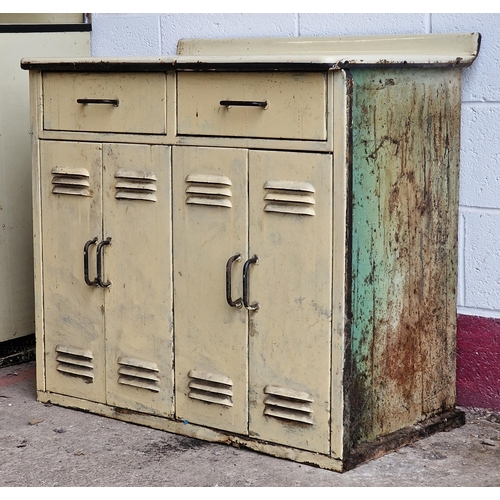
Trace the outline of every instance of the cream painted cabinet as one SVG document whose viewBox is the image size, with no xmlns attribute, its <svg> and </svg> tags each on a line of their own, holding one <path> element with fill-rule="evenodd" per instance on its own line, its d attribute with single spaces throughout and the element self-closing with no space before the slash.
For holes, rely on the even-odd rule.
<svg viewBox="0 0 500 500">
<path fill-rule="evenodd" d="M 248 269 L 250 293 L 248 302 L 251 309 L 254 301 L 259 304 L 259 309 L 249 312 L 249 380 L 250 394 L 249 433 L 263 440 L 321 453 L 330 451 L 331 365 L 331 344 L 332 194 L 332 156 L 323 154 L 252 151 L 249 155 L 249 257 L 256 255 L 259 261 Z"/>
<path fill-rule="evenodd" d="M 172 338 L 170 248 L 170 210 L 169 147 L 159 146 L 51 141 L 42 141 L 40 145 L 41 195 L 43 208 L 42 225 L 44 229 L 43 267 L 46 378 L 47 390 L 62 394 L 166 416 L 172 414 Z"/>
<path fill-rule="evenodd" d="M 246 150 L 227 148 L 173 147 L 173 232 L 177 241 L 174 247 L 174 309 L 176 340 L 175 344 L 176 414 L 181 418 L 197 424 L 206 423 L 215 428 L 248 434 L 248 318 L 226 303 L 226 262 L 235 254 L 247 255 L 248 233 L 248 194 L 247 190 L 248 154 Z M 236 273 L 236 264 L 229 270 Z"/>
<path fill-rule="evenodd" d="M 460 66 L 470 65 L 478 53 L 478 34 L 323 39 L 181 40 L 178 56 L 152 60 L 120 59 L 24 60 L 22 66 L 30 70 L 33 140 L 35 277 L 38 398 L 192 437 L 243 447 L 340 472 L 438 430 L 454 428 L 464 423 L 464 413 L 455 408 L 455 364 L 457 229 L 460 111 Z"/>
<path fill-rule="evenodd" d="M 174 225 L 174 308 L 176 339 L 176 414 L 181 419 L 198 424 L 258 437 L 265 440 L 325 453 L 329 448 L 331 311 L 332 166 L 330 155 L 324 154 L 256 151 L 226 148 L 173 147 Z"/>
</svg>

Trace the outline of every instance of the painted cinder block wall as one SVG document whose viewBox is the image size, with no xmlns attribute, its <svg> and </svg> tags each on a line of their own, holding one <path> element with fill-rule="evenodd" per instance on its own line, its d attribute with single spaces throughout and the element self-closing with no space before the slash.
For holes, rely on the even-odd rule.
<svg viewBox="0 0 500 500">
<path fill-rule="evenodd" d="M 457 401 L 459 405 L 500 411 L 500 84 L 500 63 L 500 14 L 318 14 L 294 13 L 272 14 L 151 14 L 92 14 L 91 50 L 93 56 L 158 56 L 175 54 L 177 41 L 181 38 L 278 37 L 470 32 L 481 32 L 482 40 L 480 53 L 473 66 L 463 69 L 461 164 L 459 222 L 458 311 L 457 352 Z"/>
</svg>

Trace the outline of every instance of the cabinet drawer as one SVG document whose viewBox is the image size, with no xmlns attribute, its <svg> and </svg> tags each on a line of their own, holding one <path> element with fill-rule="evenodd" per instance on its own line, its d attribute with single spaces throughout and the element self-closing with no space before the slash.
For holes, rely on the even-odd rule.
<svg viewBox="0 0 500 500">
<path fill-rule="evenodd" d="M 43 126 L 45 130 L 126 133 L 166 134 L 166 75 L 162 73 L 54 73 L 50 72 L 43 75 L 43 93 L 44 111 Z"/>
<path fill-rule="evenodd" d="M 178 73 L 178 135 L 243 137 L 312 140 L 326 140 L 326 109 L 327 97 L 325 73 L 291 73 L 287 72 L 261 73 L 187 73 Z M 239 105 L 229 105 L 220 103 L 228 100 L 239 101 Z"/>
</svg>

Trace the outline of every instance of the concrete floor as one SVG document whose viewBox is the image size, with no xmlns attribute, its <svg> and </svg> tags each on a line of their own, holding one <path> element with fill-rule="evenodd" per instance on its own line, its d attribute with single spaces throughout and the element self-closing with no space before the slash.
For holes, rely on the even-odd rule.
<svg viewBox="0 0 500 500">
<path fill-rule="evenodd" d="M 485 411 L 467 411 L 467 424 L 461 428 L 432 436 L 341 474 L 263 455 L 244 449 L 199 441 L 78 411 L 36 402 L 35 363 L 31 362 L 0 369 L 0 486 L 9 487 L 96 486 L 131 487 L 159 486 L 190 487 L 253 487 L 412 486 L 461 486 L 465 487 L 500 486 L 500 415 Z"/>
</svg>

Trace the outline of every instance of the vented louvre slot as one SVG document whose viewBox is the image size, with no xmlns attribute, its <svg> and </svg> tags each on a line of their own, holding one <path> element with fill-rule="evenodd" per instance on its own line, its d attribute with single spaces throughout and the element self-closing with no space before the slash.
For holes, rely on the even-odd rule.
<svg viewBox="0 0 500 500">
<path fill-rule="evenodd" d="M 198 371 L 198 370 L 193 369 L 188 373 L 188 377 L 194 379 L 205 380 L 203 381 L 213 382 L 230 386 L 234 385 L 233 384 L 232 380 L 228 377 L 224 375 Z"/>
<path fill-rule="evenodd" d="M 81 188 L 65 186 L 55 186 L 52 190 L 53 195 L 54 194 L 67 195 L 71 195 L 87 197 L 91 197 L 91 194 L 89 189 L 85 188 Z"/>
<path fill-rule="evenodd" d="M 313 185 L 307 182 L 285 181 L 278 181 L 272 180 L 265 183 L 264 188 L 269 190 L 288 191 L 293 191 L 311 193 L 315 193 L 315 189 Z"/>
<path fill-rule="evenodd" d="M 93 356 L 91 352 L 87 350 L 84 350 L 69 346 L 58 345 L 55 350 L 56 352 L 56 362 L 57 360 L 56 370 L 69 375 L 79 377 L 93 381 L 94 377 L 93 366 L 92 360 Z"/>
<path fill-rule="evenodd" d="M 233 406 L 232 396 L 233 396 L 232 386 L 233 384 L 231 379 L 224 375 L 202 372 L 195 370 L 191 370 L 187 376 L 191 379 L 188 384 L 189 390 L 188 396 L 192 399 L 200 400 L 208 403 L 219 404 L 225 406 Z"/>
<path fill-rule="evenodd" d="M 120 169 L 115 175 L 115 178 L 118 179 L 115 184 L 116 191 L 115 196 L 116 199 L 145 201 L 156 202 L 157 198 L 156 192 L 157 190 L 157 176 L 152 172 L 137 170 L 138 171 Z"/>
<path fill-rule="evenodd" d="M 115 174 L 115 178 L 126 179 L 142 180 L 157 181 L 157 176 L 153 172 L 138 170 L 119 169 Z"/>
<path fill-rule="evenodd" d="M 278 408 L 271 406 L 265 408 L 264 414 L 268 416 L 282 419 L 294 421 L 312 425 L 314 424 L 313 419 L 307 414 L 283 408 Z"/>
<path fill-rule="evenodd" d="M 126 189 L 135 190 L 141 190 L 155 192 L 157 191 L 156 183 L 150 182 L 152 183 L 140 181 L 135 182 L 128 180 L 124 180 L 122 181 L 117 181 L 115 185 L 116 189 L 121 189 L 128 190 Z"/>
<path fill-rule="evenodd" d="M 70 346 L 58 345 L 55 350 L 58 353 L 63 353 L 72 355 L 77 357 L 84 358 L 91 360 L 93 359 L 93 355 L 91 351 L 87 350 L 85 350 Z"/>
<path fill-rule="evenodd" d="M 58 363 L 56 366 L 57 371 L 62 372 L 66 374 L 73 375 L 87 379 L 93 380 L 94 378 L 93 369 L 76 366 L 63 363 Z"/>
<path fill-rule="evenodd" d="M 159 370 L 156 363 L 146 361 L 135 358 L 127 357 L 121 357 L 117 360 L 120 365 L 141 368 L 147 370 L 154 371 L 158 372 Z"/>
<path fill-rule="evenodd" d="M 159 371 L 158 366 L 154 363 L 130 357 L 121 357 L 117 360 L 119 365 L 118 372 L 118 384 L 135 387 L 141 389 L 145 389 L 156 392 L 160 391 L 159 383 L 160 379 L 158 375 Z"/>
<path fill-rule="evenodd" d="M 312 425 L 314 422 L 312 417 L 313 413 L 312 405 L 313 401 L 312 395 L 306 392 L 275 386 L 265 386 L 264 393 L 268 394 L 264 399 L 264 415 L 277 418 L 304 423 Z"/>
<path fill-rule="evenodd" d="M 300 215 L 315 216 L 315 210 L 311 208 L 307 208 L 285 204 L 268 203 L 270 204 L 266 204 L 265 209 L 266 212 L 271 212 L 289 214 L 296 215 Z"/>
<path fill-rule="evenodd" d="M 119 368 L 118 373 L 122 375 L 133 377 L 142 378 L 154 381 L 159 381 L 159 377 L 157 376 L 155 372 L 148 371 L 143 369 L 132 367 L 123 366 Z"/>
<path fill-rule="evenodd" d="M 283 202 L 304 204 L 315 205 L 315 200 L 313 196 L 307 194 L 289 193 L 289 194 L 282 192 L 274 192 L 266 194 L 264 199 L 270 201 Z"/>
<path fill-rule="evenodd" d="M 88 178 L 84 177 L 73 177 L 57 175 L 53 177 L 52 182 L 53 184 L 73 186 L 89 187 L 90 185 Z"/>
<path fill-rule="evenodd" d="M 62 353 L 57 355 L 56 360 L 59 362 L 68 364 L 77 365 L 82 367 L 93 368 L 93 364 L 91 360 L 87 360 L 86 358 L 79 358 L 75 356 L 68 354 L 62 354 Z"/>
<path fill-rule="evenodd" d="M 302 401 L 313 402 L 312 395 L 306 392 L 302 391 L 297 391 L 293 389 L 285 388 L 277 386 L 268 385 L 264 389 L 264 393 L 277 396 L 281 396 L 285 398 L 296 399 Z"/>
<path fill-rule="evenodd" d="M 52 191 L 53 194 L 68 195 L 91 197 L 89 177 L 90 177 L 89 172 L 83 168 L 59 167 L 55 167 L 50 171 L 53 175 L 52 182 L 53 186 Z"/>
<path fill-rule="evenodd" d="M 132 200 L 147 201 L 156 202 L 157 198 L 156 194 L 143 191 L 127 190 L 117 190 L 115 197 L 117 199 L 128 200 Z"/>
<path fill-rule="evenodd" d="M 215 395 L 202 391 L 194 390 L 190 390 L 189 395 L 190 398 L 200 400 L 209 403 L 218 404 L 224 406 L 232 407 L 233 405 L 232 398 L 228 396 L 219 395 Z"/>
<path fill-rule="evenodd" d="M 145 379 L 139 379 L 135 377 L 131 377 L 122 375 L 118 379 L 118 383 L 141 389 L 146 389 L 155 392 L 159 392 L 159 387 L 157 383 L 149 381 Z"/>
<path fill-rule="evenodd" d="M 315 211 L 313 207 L 315 204 L 315 197 L 314 199 L 315 188 L 311 184 L 306 182 L 284 181 L 267 181 L 263 187 L 267 192 L 263 199 L 267 202 L 264 209 L 265 212 L 270 212 L 299 215 L 315 216 Z"/>
<path fill-rule="evenodd" d="M 201 194 L 216 195 L 230 197 L 232 196 L 231 190 L 228 188 L 223 186 L 219 187 L 203 185 L 198 185 L 194 184 L 196 185 L 191 185 L 186 188 L 186 193 L 193 194 Z"/>
<path fill-rule="evenodd" d="M 273 396 L 268 396 L 264 399 L 264 403 L 267 405 L 275 406 L 283 408 L 311 413 L 311 403 L 302 401 Z"/>
<path fill-rule="evenodd" d="M 231 180 L 226 176 L 206 174 L 191 174 L 186 177 L 186 182 L 189 183 L 212 184 L 231 186 L 232 184 Z"/>
<path fill-rule="evenodd" d="M 211 206 L 217 207 L 232 208 L 231 200 L 232 194 L 230 187 L 232 183 L 230 179 L 224 176 L 203 174 L 191 174 L 186 177 L 186 183 L 188 184 L 186 188 L 186 204 Z"/>
<path fill-rule="evenodd" d="M 217 206 L 227 208 L 233 207 L 231 201 L 225 199 L 207 198 L 190 196 L 186 198 L 186 203 L 196 205 Z"/>
<path fill-rule="evenodd" d="M 227 386 L 222 384 L 218 384 L 213 382 L 205 381 L 201 383 L 193 379 L 188 385 L 190 389 L 202 390 L 208 392 L 218 393 L 227 395 L 232 397 L 232 391 L 231 386 Z"/>
</svg>

